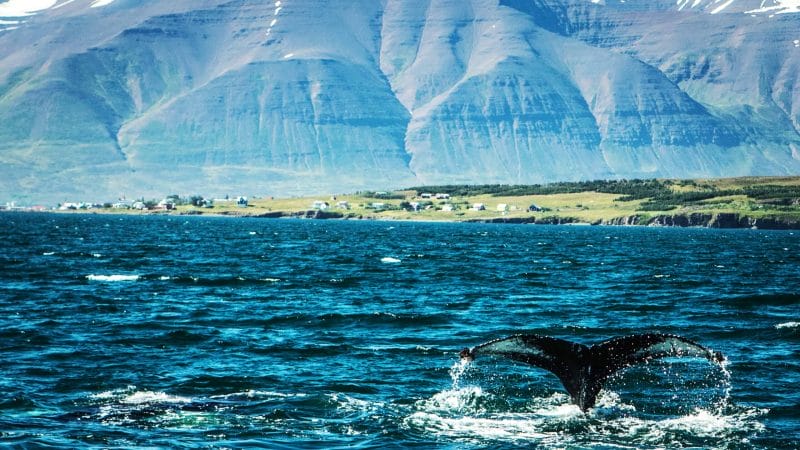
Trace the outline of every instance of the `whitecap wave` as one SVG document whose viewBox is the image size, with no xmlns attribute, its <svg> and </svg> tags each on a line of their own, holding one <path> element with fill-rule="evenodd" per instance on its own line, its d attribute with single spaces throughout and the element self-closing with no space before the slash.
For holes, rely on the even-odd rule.
<svg viewBox="0 0 800 450">
<path fill-rule="evenodd" d="M 228 394 L 214 395 L 208 398 L 215 399 L 225 399 L 225 400 L 242 398 L 253 399 L 275 399 L 298 398 L 308 397 L 308 394 L 302 393 L 285 393 L 273 391 L 249 390 L 242 392 L 237 392 Z"/>
<path fill-rule="evenodd" d="M 121 404 L 130 405 L 143 405 L 157 403 L 182 404 L 190 403 L 194 400 L 188 397 L 172 395 L 158 391 L 138 390 L 136 386 L 128 386 L 125 388 L 105 391 L 91 395 L 90 398 L 103 401 L 109 401 Z"/>
<path fill-rule="evenodd" d="M 88 281 L 111 282 L 127 282 L 136 281 L 140 279 L 141 275 L 127 275 L 123 274 L 103 275 L 90 274 L 85 277 Z"/>
<path fill-rule="evenodd" d="M 138 405 L 158 403 L 178 404 L 185 403 L 190 403 L 194 400 L 188 397 L 179 396 L 167 394 L 163 392 L 147 391 L 136 391 L 120 399 L 120 403 L 132 405 Z"/>
<path fill-rule="evenodd" d="M 387 264 L 395 264 L 400 263 L 403 261 L 402 260 L 397 258 L 391 257 L 383 257 L 382 259 L 381 257 L 381 262 Z"/>
<path fill-rule="evenodd" d="M 800 328 L 800 322 L 794 321 L 790 321 L 792 322 L 786 322 L 775 325 L 776 330 L 777 329 L 795 329 Z"/>
</svg>

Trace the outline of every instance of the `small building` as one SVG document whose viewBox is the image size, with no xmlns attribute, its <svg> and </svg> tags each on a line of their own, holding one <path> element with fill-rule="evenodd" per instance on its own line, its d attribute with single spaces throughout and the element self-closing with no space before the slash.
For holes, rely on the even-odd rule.
<svg viewBox="0 0 800 450">
<path fill-rule="evenodd" d="M 382 202 L 374 202 L 370 204 L 370 206 L 371 208 L 377 210 L 382 210 L 386 208 L 386 204 Z"/>
<path fill-rule="evenodd" d="M 421 193 L 420 196 L 423 199 L 430 199 L 434 196 L 430 193 Z"/>
<path fill-rule="evenodd" d="M 435 193 L 435 198 L 441 200 L 446 200 L 450 199 L 450 195 L 446 193 L 437 193 L 436 195 Z"/>
<path fill-rule="evenodd" d="M 474 211 L 482 211 L 486 210 L 485 204 L 483 203 L 474 203 L 471 209 Z"/>
<path fill-rule="evenodd" d="M 419 211 L 420 207 L 420 202 L 410 202 L 409 204 L 411 208 L 412 211 L 417 212 Z"/>
<path fill-rule="evenodd" d="M 143 210 L 147 209 L 147 207 L 145 203 L 141 201 L 135 201 L 131 206 L 132 209 L 139 210 Z"/>
<path fill-rule="evenodd" d="M 248 205 L 248 198 L 243 196 L 239 196 L 238 198 L 237 196 L 236 205 L 238 207 L 247 207 Z"/>
<path fill-rule="evenodd" d="M 131 209 L 132 205 L 132 203 L 128 201 L 122 200 L 112 204 L 112 208 L 117 209 Z"/>
<path fill-rule="evenodd" d="M 203 199 L 201 203 L 201 206 L 204 208 L 213 208 L 214 206 L 214 201 L 211 199 Z"/>
<path fill-rule="evenodd" d="M 58 209 L 63 211 L 64 210 L 74 210 L 81 209 L 83 204 L 79 203 L 69 202 L 64 202 L 64 203 L 60 205 Z M 15 208 L 12 204 L 11 209 Z M 85 206 L 83 206 L 83 209 L 85 209 Z"/>
<path fill-rule="evenodd" d="M 318 200 L 313 202 L 312 207 L 313 209 L 320 210 L 327 210 L 330 206 L 328 202 Z"/>
<path fill-rule="evenodd" d="M 348 201 L 338 201 L 336 205 L 337 208 L 342 209 L 348 210 L 350 209 L 350 205 Z"/>
<path fill-rule="evenodd" d="M 448 203 L 442 206 L 441 210 L 445 212 L 451 212 L 454 210 L 454 206 L 452 204 Z"/>
<path fill-rule="evenodd" d="M 168 211 L 176 209 L 175 208 L 175 203 L 170 199 L 167 198 L 163 199 L 157 204 L 155 209 L 160 210 Z"/>
</svg>

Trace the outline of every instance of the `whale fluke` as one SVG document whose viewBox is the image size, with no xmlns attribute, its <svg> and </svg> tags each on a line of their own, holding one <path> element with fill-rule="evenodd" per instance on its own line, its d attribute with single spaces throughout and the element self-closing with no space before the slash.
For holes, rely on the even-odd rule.
<svg viewBox="0 0 800 450">
<path fill-rule="evenodd" d="M 724 356 L 683 337 L 670 334 L 647 333 L 613 338 L 591 346 L 581 344 L 547 336 L 532 334 L 519 334 L 487 342 L 471 348 L 464 348 L 460 354 L 461 358 L 471 360 L 480 355 L 497 355 L 545 369 L 555 374 L 563 384 L 575 404 L 585 411 L 595 405 L 597 396 L 606 380 L 619 370 L 655 359 L 669 357 L 700 357 L 719 364 L 724 360 Z"/>
</svg>

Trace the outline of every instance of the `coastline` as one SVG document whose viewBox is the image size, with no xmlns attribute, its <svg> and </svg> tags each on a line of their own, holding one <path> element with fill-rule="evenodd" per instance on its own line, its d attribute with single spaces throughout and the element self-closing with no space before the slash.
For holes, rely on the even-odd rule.
<svg viewBox="0 0 800 450">
<path fill-rule="evenodd" d="M 222 199 L 208 199 L 195 195 L 189 198 L 170 196 L 160 201 L 136 201 L 139 205 L 150 204 L 148 208 L 119 207 L 111 203 L 75 207 L 72 203 L 49 209 L 36 208 L 31 211 L 71 214 L 182 215 L 318 220 L 367 220 L 520 224 L 631 226 L 791 230 L 800 229 L 800 176 L 794 177 L 752 177 L 706 180 L 607 180 L 555 183 L 547 185 L 484 185 L 426 186 L 394 191 L 364 192 L 290 198 L 260 197 L 226 197 Z"/>
<path fill-rule="evenodd" d="M 396 222 L 466 223 L 536 225 L 585 226 L 658 227 L 726 229 L 800 230 L 800 219 L 784 217 L 755 217 L 737 213 L 710 213 L 662 214 L 653 216 L 645 214 L 636 214 L 596 220 L 591 222 L 581 220 L 575 217 L 564 216 L 492 217 L 463 219 L 441 218 L 436 219 L 407 217 L 400 217 L 389 215 L 357 215 L 315 210 L 293 211 L 275 211 L 258 213 L 246 211 L 225 211 L 219 212 L 189 211 L 149 211 L 133 213 L 129 212 L 88 210 L 82 211 L 33 211 L 29 213 L 60 214 L 77 214 L 135 216 L 166 216 L 173 217 L 196 216 L 239 219 L 246 218 L 284 220 L 356 220 Z"/>
</svg>

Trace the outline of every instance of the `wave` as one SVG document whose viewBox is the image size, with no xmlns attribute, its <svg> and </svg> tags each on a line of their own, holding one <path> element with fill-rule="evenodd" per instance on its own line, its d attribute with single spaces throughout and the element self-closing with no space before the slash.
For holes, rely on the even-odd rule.
<svg viewBox="0 0 800 450">
<path fill-rule="evenodd" d="M 214 287 L 235 286 L 254 284 L 270 284 L 282 282 L 282 279 L 273 277 L 250 277 L 238 276 L 216 277 L 189 276 L 183 275 L 175 276 L 169 275 L 146 275 L 141 278 L 150 281 L 166 281 L 177 284 L 188 284 L 200 286 Z"/>
<path fill-rule="evenodd" d="M 765 294 L 749 295 L 734 297 L 721 298 L 719 302 L 726 305 L 734 306 L 740 308 L 752 308 L 764 306 L 788 306 L 800 304 L 800 295 L 791 293 L 774 293 L 772 294 Z"/>
<path fill-rule="evenodd" d="M 90 281 L 107 282 L 127 282 L 138 281 L 141 277 L 141 275 L 131 274 L 120 274 L 104 275 L 90 274 L 85 276 L 86 279 Z"/>
<path fill-rule="evenodd" d="M 305 393 L 288 393 L 272 391 L 265 391 L 252 389 L 246 391 L 227 394 L 213 395 L 208 398 L 235 401 L 247 400 L 245 401 L 258 400 L 286 399 L 289 398 L 304 398 L 309 395 Z"/>
<path fill-rule="evenodd" d="M 800 329 L 800 322 L 792 321 L 793 322 L 787 322 L 774 325 L 776 329 Z"/>
<path fill-rule="evenodd" d="M 391 257 L 383 257 L 382 259 L 381 257 L 381 262 L 385 264 L 397 264 L 402 262 L 402 260 L 397 258 Z"/>
<path fill-rule="evenodd" d="M 368 326 L 395 326 L 402 327 L 411 326 L 415 327 L 435 325 L 445 325 L 451 323 L 452 317 L 448 314 L 399 314 L 387 312 L 375 312 L 373 313 L 364 313 L 344 314 L 338 313 L 316 314 L 293 314 L 276 316 L 260 321 L 265 326 L 285 325 L 294 324 L 312 324 L 316 328 L 336 328 L 349 325 Z"/>
</svg>

